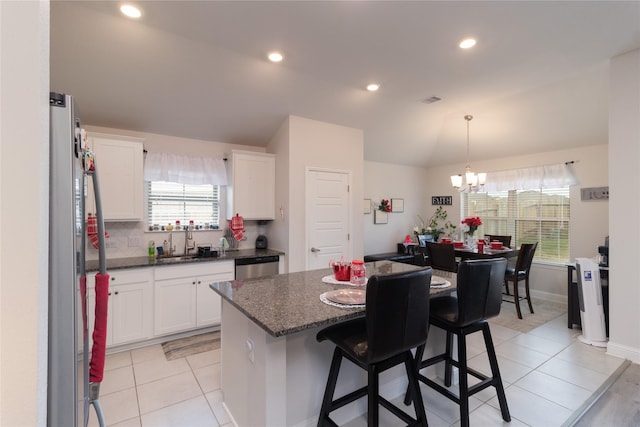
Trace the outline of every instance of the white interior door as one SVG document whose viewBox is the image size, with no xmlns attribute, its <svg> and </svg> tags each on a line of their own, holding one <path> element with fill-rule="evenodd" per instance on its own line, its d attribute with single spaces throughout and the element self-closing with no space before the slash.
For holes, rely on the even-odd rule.
<svg viewBox="0 0 640 427">
<path fill-rule="evenodd" d="M 350 224 L 349 183 L 350 177 L 348 172 L 308 169 L 307 174 L 306 198 L 307 226 L 307 260 L 306 264 L 308 270 L 328 268 L 330 260 L 339 260 L 343 255 L 346 261 L 351 259 L 350 234 Z"/>
</svg>

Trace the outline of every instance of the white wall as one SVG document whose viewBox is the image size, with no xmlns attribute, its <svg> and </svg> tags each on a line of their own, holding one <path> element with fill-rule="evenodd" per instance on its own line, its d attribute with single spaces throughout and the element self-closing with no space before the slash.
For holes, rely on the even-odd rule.
<svg viewBox="0 0 640 427">
<path fill-rule="evenodd" d="M 410 234 L 417 221 L 416 215 L 420 214 L 426 222 L 437 207 L 431 205 L 431 196 L 453 196 L 453 205 L 445 208 L 449 214 L 449 220 L 455 224 L 460 222 L 460 194 L 450 186 L 450 175 L 459 173 L 465 168 L 463 163 L 426 169 L 373 162 L 365 162 L 365 198 L 371 198 L 377 201 L 381 198 L 405 197 L 405 213 L 389 213 L 389 223 L 385 225 L 373 225 L 373 215 L 364 215 L 365 254 L 396 251 L 396 243 L 401 242 L 406 234 Z M 580 188 L 608 186 L 608 147 L 603 140 L 603 145 L 584 147 L 575 149 L 541 153 L 533 155 L 497 159 L 492 161 L 472 162 L 473 170 L 487 172 L 557 163 L 573 160 L 576 174 L 581 184 L 571 189 L 571 259 L 578 257 L 594 257 L 597 253 L 597 246 L 603 244 L 608 232 L 608 222 L 609 203 L 605 201 L 580 201 Z M 562 301 L 566 301 L 566 269 L 564 265 L 535 264 L 532 273 L 532 292 L 538 296 Z"/>
<path fill-rule="evenodd" d="M 640 158 L 640 49 L 612 58 L 610 66 L 610 86 L 609 139 L 611 196 L 610 207 L 610 244 L 611 248 L 610 267 L 610 337 L 608 352 L 640 363 L 640 271 L 638 267 L 640 261 L 640 200 L 638 196 L 640 185 L 640 173 L 638 169 Z"/>
<path fill-rule="evenodd" d="M 363 257 L 363 243 L 362 211 L 364 163 L 363 136 L 362 130 L 322 122 L 291 115 L 288 120 L 289 204 L 283 207 L 289 220 L 289 239 L 287 248 L 282 248 L 287 254 L 289 272 L 300 271 L 306 269 L 306 256 L 307 250 L 305 246 L 306 226 L 306 200 L 305 193 L 306 171 L 308 167 L 324 168 L 351 172 L 351 180 L 350 203 L 352 207 L 351 224 L 352 236 L 351 234 L 352 258 Z M 286 198 L 280 194 L 282 189 L 276 188 L 278 202 L 283 203 Z M 276 163 L 282 153 L 276 153 Z M 280 147 L 273 142 L 272 148 Z"/>
<path fill-rule="evenodd" d="M 371 199 L 374 204 L 371 215 L 360 213 L 364 221 L 364 253 L 368 255 L 389 252 L 396 252 L 398 243 L 402 243 L 407 233 L 413 238 L 413 227 L 419 224 L 418 214 L 427 222 L 431 214 L 425 216 L 430 207 L 429 186 L 426 169 L 422 168 L 365 161 L 364 168 L 364 198 Z M 374 211 L 381 198 L 387 199 L 398 198 L 404 199 L 404 213 L 388 213 L 388 224 L 374 224 Z"/>
<path fill-rule="evenodd" d="M 289 211 L 290 199 L 290 175 L 289 171 L 290 165 L 289 138 L 289 120 L 288 116 L 276 133 L 269 142 L 267 149 L 268 153 L 274 153 L 276 157 L 276 193 L 275 198 L 276 214 L 276 218 L 269 226 L 268 231 L 270 248 L 276 249 L 285 252 L 284 272 L 289 272 L 289 257 L 287 256 L 290 237 L 290 220 L 291 216 Z"/>
<path fill-rule="evenodd" d="M 2 59 L 0 63 L 0 196 L 1 203 L 0 216 L 0 426 L 44 426 L 46 421 L 47 353 L 48 216 L 49 76 L 49 2 L 11 2 L 1 1 L 0 6 L 0 42 Z"/>
<path fill-rule="evenodd" d="M 471 161 L 472 170 L 489 172 L 574 161 L 574 170 L 581 184 L 571 188 L 571 259 L 578 257 L 595 257 L 597 253 L 597 246 L 604 244 L 604 240 L 608 233 L 608 201 L 580 201 L 580 188 L 608 186 L 608 150 L 605 140 L 602 145 L 584 147 L 573 149 L 539 153 L 534 155 L 511 157 L 485 161 Z M 532 271 L 531 284 L 532 293 L 537 296 L 554 299 L 566 300 L 567 288 L 566 270 L 563 266 L 535 263 Z M 455 223 L 460 221 L 460 200 L 458 192 L 450 186 L 450 176 L 464 171 L 464 163 L 428 169 L 429 195 L 452 195 L 454 202 L 451 219 Z"/>
<path fill-rule="evenodd" d="M 266 148 L 191 139 L 157 134 L 138 132 L 127 130 L 85 125 L 88 132 L 134 137 L 144 139 L 144 148 L 151 152 L 165 152 L 191 156 L 200 156 L 218 158 L 223 158 L 231 149 L 264 152 Z M 168 232 L 148 232 L 146 220 L 138 222 L 107 222 L 105 227 L 110 236 L 107 240 L 107 258 L 116 258 L 147 256 L 148 242 L 152 240 L 159 246 L 168 236 Z M 216 247 L 224 229 L 228 225 L 225 219 L 226 207 L 226 187 L 221 187 L 221 218 L 220 231 L 194 231 L 194 239 L 197 244 L 211 244 Z M 246 240 L 238 242 L 238 248 L 255 248 L 255 238 L 266 231 L 267 226 L 258 226 L 257 221 L 245 221 Z M 179 254 L 184 247 L 184 233 L 174 233 L 173 241 Z M 98 259 L 98 251 L 87 242 L 86 254 L 88 259 Z M 138 237 L 141 245 L 132 247 L 128 246 L 129 237 Z"/>
</svg>

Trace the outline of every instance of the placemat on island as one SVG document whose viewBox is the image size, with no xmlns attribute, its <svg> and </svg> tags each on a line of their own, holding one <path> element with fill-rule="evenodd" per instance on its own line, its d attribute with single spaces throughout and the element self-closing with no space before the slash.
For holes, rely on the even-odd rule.
<svg viewBox="0 0 640 427">
<path fill-rule="evenodd" d="M 328 305 L 333 306 L 338 308 L 355 309 L 365 308 L 366 304 L 359 304 L 355 305 L 343 304 L 336 303 L 328 300 L 326 297 L 327 291 L 319 296 L 321 301 L 322 302 Z"/>
<path fill-rule="evenodd" d="M 433 288 L 446 288 L 451 286 L 451 282 L 442 277 L 437 275 L 433 275 L 431 279 L 430 287 Z"/>
<path fill-rule="evenodd" d="M 365 283 L 363 284 L 354 284 L 349 281 L 337 281 L 333 275 L 327 275 L 322 278 L 322 282 L 335 285 L 342 285 L 358 287 L 366 286 L 367 282 L 368 282 L 368 278 L 365 277 Z"/>
</svg>

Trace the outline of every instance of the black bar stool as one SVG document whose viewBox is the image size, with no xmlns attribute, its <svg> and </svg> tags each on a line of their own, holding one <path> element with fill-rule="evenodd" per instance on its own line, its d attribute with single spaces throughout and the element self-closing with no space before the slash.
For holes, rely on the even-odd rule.
<svg viewBox="0 0 640 427">
<path fill-rule="evenodd" d="M 419 369 L 445 361 L 445 387 L 418 373 L 419 380 L 460 405 L 461 427 L 469 426 L 469 397 L 490 386 L 495 386 L 503 418 L 507 423 L 511 420 L 493 343 L 487 319 L 497 316 L 500 312 L 501 300 L 501 293 L 507 261 L 505 258 L 481 260 L 467 260 L 460 263 L 457 273 L 457 296 L 444 296 L 432 299 L 430 305 L 430 324 L 446 331 L 446 352 L 422 361 L 424 344 L 416 350 L 416 363 Z M 467 366 L 466 335 L 482 330 L 493 376 L 489 377 Z M 452 385 L 452 365 L 459 369 L 459 396 L 447 388 Z M 457 337 L 458 360 L 453 360 L 453 334 Z M 481 380 L 478 384 L 469 387 L 467 373 Z M 409 404 L 412 397 L 408 392 L 404 403 Z"/>
<path fill-rule="evenodd" d="M 328 340 L 336 344 L 317 426 L 337 426 L 329 416 L 331 412 L 364 396 L 368 396 L 368 426 L 377 426 L 379 421 L 379 403 L 409 425 L 427 426 L 426 415 L 417 379 L 418 371 L 411 350 L 426 343 L 429 319 L 429 295 L 432 270 L 428 268 L 411 272 L 379 276 L 371 276 L 367 284 L 366 297 L 366 313 L 364 317 L 344 322 L 325 328 L 317 334 L 317 341 Z M 416 419 L 379 395 L 378 384 L 379 373 L 404 362 L 409 382 L 409 394 L 413 397 Z M 341 363 L 343 357 L 347 359 L 368 372 L 368 385 L 335 400 L 333 398 Z"/>
<path fill-rule="evenodd" d="M 530 313 L 534 313 L 531 300 L 529 285 L 529 279 L 532 263 L 537 246 L 537 242 L 532 244 L 522 243 L 515 266 L 507 268 L 505 275 L 504 282 L 506 290 L 506 294 L 509 295 L 509 282 L 513 282 L 513 300 L 509 299 L 503 299 L 504 302 L 515 303 L 518 318 L 523 319 L 520 307 L 520 301 L 526 299 L 529 307 Z M 525 281 L 525 297 L 519 296 L 518 283 L 523 280 Z"/>
</svg>

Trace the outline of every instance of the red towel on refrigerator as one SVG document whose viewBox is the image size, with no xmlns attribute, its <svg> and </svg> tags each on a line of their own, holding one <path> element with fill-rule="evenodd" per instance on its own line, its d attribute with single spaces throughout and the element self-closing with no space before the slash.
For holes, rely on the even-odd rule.
<svg viewBox="0 0 640 427">
<path fill-rule="evenodd" d="M 92 215 L 93 214 L 88 214 L 87 223 L 87 233 L 90 241 L 92 245 L 95 249 L 98 249 L 98 238 L 97 221 L 97 217 Z M 109 239 L 109 233 L 105 231 L 105 237 Z"/>
<path fill-rule="evenodd" d="M 95 321 L 93 335 L 93 342 L 89 374 L 90 382 L 101 382 L 103 378 L 105 358 L 107 325 L 107 317 L 109 290 L 109 275 L 97 273 L 95 277 Z"/>
<path fill-rule="evenodd" d="M 237 214 L 230 220 L 230 228 L 233 234 L 233 237 L 238 241 L 242 240 L 244 231 L 246 231 L 244 227 L 243 221 L 243 217 Z"/>
</svg>

